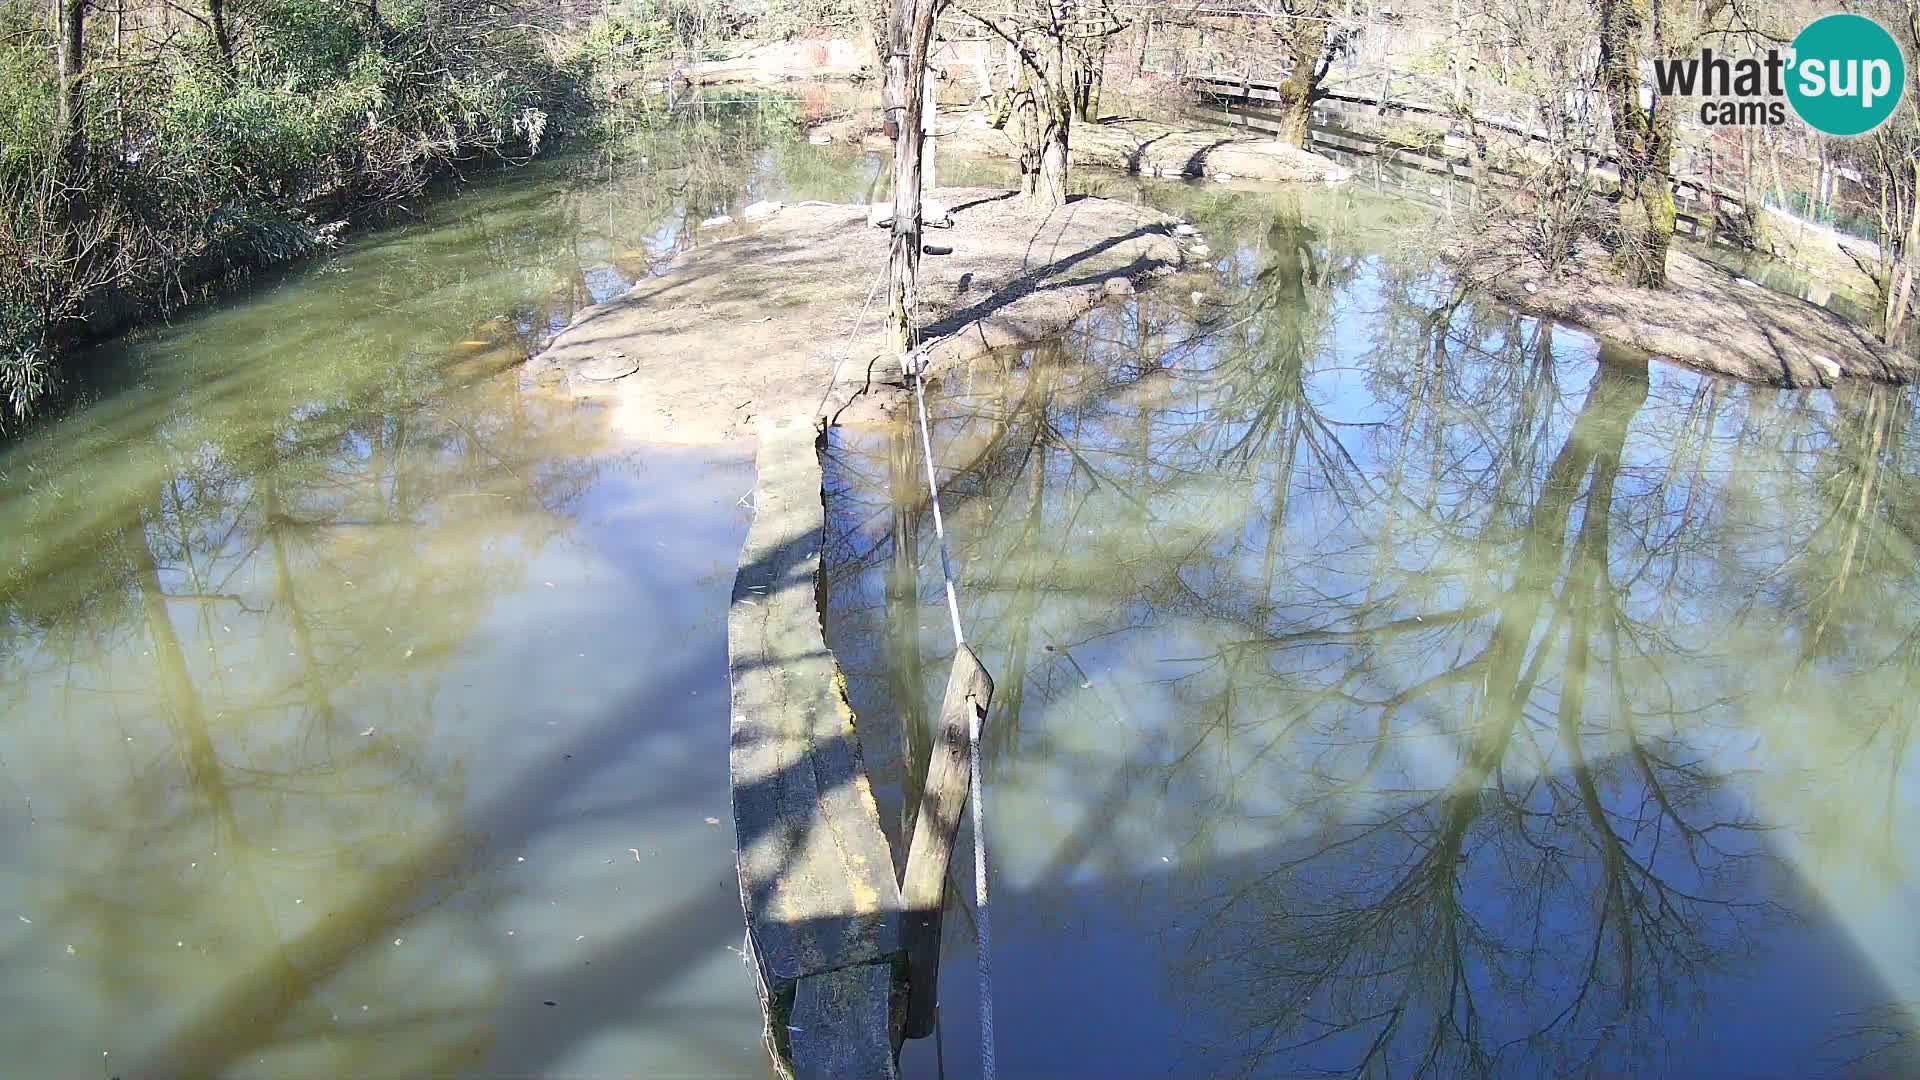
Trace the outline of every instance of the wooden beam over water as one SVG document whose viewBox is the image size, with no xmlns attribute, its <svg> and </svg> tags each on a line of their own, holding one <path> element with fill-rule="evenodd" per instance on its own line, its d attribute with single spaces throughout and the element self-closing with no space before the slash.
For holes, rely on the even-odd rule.
<svg viewBox="0 0 1920 1080">
<path fill-rule="evenodd" d="M 729 753 L 736 839 L 736 863 L 750 951 L 766 1016 L 768 1049 L 785 1075 L 853 1080 L 893 1080 L 898 1039 L 892 990 L 902 958 L 900 894 L 836 662 L 823 640 L 816 586 L 825 530 L 816 432 L 810 422 L 794 419 L 761 426 L 754 520 L 742 551 L 727 622 L 732 711 Z"/>
<path fill-rule="evenodd" d="M 983 731 L 994 688 L 993 680 L 972 650 L 963 643 L 956 653 L 939 715 L 940 731 L 933 747 L 925 785 L 911 837 L 901 888 L 905 912 L 908 993 L 904 1031 L 907 1038 L 923 1038 L 932 1034 L 936 1012 L 943 913 L 951 855 L 970 788 L 970 728 L 976 717 Z"/>
</svg>

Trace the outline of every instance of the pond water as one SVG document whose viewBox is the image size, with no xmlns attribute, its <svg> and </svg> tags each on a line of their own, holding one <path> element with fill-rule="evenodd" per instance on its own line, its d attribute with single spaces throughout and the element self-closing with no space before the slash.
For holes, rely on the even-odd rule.
<svg viewBox="0 0 1920 1080">
<path fill-rule="evenodd" d="M 1315 115 L 1314 131 L 1330 138 L 1315 145 L 1314 151 L 1350 167 L 1359 183 L 1452 212 L 1473 205 L 1473 186 L 1470 180 L 1446 175 L 1438 165 L 1415 154 L 1375 152 L 1382 145 L 1380 134 L 1345 126 L 1338 111 Z M 1722 236 L 1702 237 L 1689 233 L 1694 226 L 1684 221 L 1674 243 L 1682 250 L 1775 290 L 1824 306 L 1850 320 L 1871 327 L 1883 318 L 1871 295 L 1863 294 L 1831 275 L 1822 275 L 1790 264 L 1768 253 L 1741 249 Z M 1171 117 L 1256 135 L 1280 130 L 1280 116 L 1271 110 L 1235 105 L 1228 107 L 1190 106 L 1169 112 Z M 1781 223 L 1769 221 L 1767 227 L 1778 228 Z"/>
<path fill-rule="evenodd" d="M 1094 313 L 1058 343 L 986 359 L 935 395 L 936 430 L 969 630 L 1000 684 L 990 733 L 1000 1061 L 1008 1075 L 1477 1074 L 1900 1075 L 1920 973 L 1904 827 L 1915 803 L 1905 747 L 1915 710 L 1913 423 L 1906 395 L 1766 392 L 1602 357 L 1590 339 L 1488 306 L 1444 307 L 1449 283 L 1393 254 L 1422 211 L 1355 192 L 1276 195 L 1082 175 L 1082 188 L 1165 203 L 1204 226 L 1224 279 L 1166 287 Z M 879 162 L 793 138 L 787 106 L 741 102 L 631 137 L 620 150 L 478 179 L 413 224 L 363 237 L 232 302 L 104 349 L 78 405 L 0 455 L 0 1027 L 9 1076 L 767 1076 L 734 883 L 726 781 L 725 609 L 753 477 L 748 451 L 617 445 L 596 413 L 523 384 L 513 369 L 572 317 L 702 240 L 696 223 L 762 198 L 869 198 Z M 832 449 L 828 614 L 890 823 L 897 825 L 949 650 L 911 447 L 903 433 L 846 433 Z M 941 1040 L 908 1047 L 910 1076 L 976 1072 L 968 890 L 950 919 Z M 954 183 L 1005 176 L 1004 166 L 946 162 Z"/>
<path fill-rule="evenodd" d="M 1397 254 L 1420 211 L 1355 190 L 1274 195 L 1152 188 L 1211 238 L 1224 282 L 1171 285 L 1098 310 L 1058 343 L 984 358 L 930 400 L 966 634 L 998 682 L 987 737 L 998 1059 L 1005 1076 L 1909 1076 L 1920 993 L 1919 875 L 1905 831 L 1920 810 L 1920 775 L 1910 758 L 1920 698 L 1920 442 L 1911 393 L 1870 389 L 1837 394 L 1747 387 L 1611 353 L 1580 333 L 1479 303 L 1450 305 L 1451 282 Z M 886 822 L 897 828 L 953 649 L 915 444 L 907 433 L 843 433 L 830 450 L 829 640 L 847 670 Z M 947 925 L 941 1043 L 908 1050 L 923 1075 L 978 1075 L 970 875 L 962 859 Z"/>
<path fill-rule="evenodd" d="M 753 480 L 750 449 L 617 448 L 594 413 L 547 398 L 510 371 L 582 305 L 611 296 L 699 237 L 690 224 L 760 198 L 860 198 L 878 171 L 874 161 L 796 141 L 784 113 L 744 104 L 635 138 L 619 155 L 571 158 L 480 179 L 415 223 L 366 236 L 237 300 L 102 351 L 85 403 L 0 456 L 0 1042 L 10 1077 L 765 1075 L 758 1006 L 738 951 L 742 937 L 728 810 L 725 612 Z"/>
</svg>

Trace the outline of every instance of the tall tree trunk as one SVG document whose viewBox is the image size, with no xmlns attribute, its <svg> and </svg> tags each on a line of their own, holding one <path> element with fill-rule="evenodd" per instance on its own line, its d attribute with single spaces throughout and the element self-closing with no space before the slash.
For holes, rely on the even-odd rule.
<svg viewBox="0 0 1920 1080">
<path fill-rule="evenodd" d="M 1020 24 L 1001 24 L 980 18 L 1006 41 L 1018 69 L 1012 99 L 1012 114 L 1024 196 L 1053 206 L 1063 205 L 1067 199 L 1071 127 L 1079 115 L 1090 109 L 1097 113 L 1098 101 L 1086 98 L 1086 79 L 1090 63 L 1087 51 L 1075 43 L 1076 29 L 1069 0 L 1047 0 L 1044 19 Z"/>
<path fill-rule="evenodd" d="M 208 0 L 208 8 L 209 22 L 222 68 L 228 75 L 234 71 L 234 51 L 226 14 L 226 0 Z"/>
<path fill-rule="evenodd" d="M 1041 53 L 1043 71 L 1037 91 L 1040 125 L 1038 145 L 1039 163 L 1034 198 L 1045 205 L 1063 206 L 1067 198 L 1070 151 L 1070 131 L 1075 113 L 1067 51 L 1064 6 L 1056 0 L 1051 30 Z"/>
<path fill-rule="evenodd" d="M 1038 49 L 1028 53 L 1021 69 L 1014 110 L 1016 143 L 1019 147 L 1023 197 L 1054 206 L 1064 205 L 1067 197 L 1070 154 L 1070 129 L 1075 110 L 1072 85 L 1061 37 L 1041 31 L 1043 40 Z"/>
<path fill-rule="evenodd" d="M 90 257 L 81 233 L 91 212 L 87 196 L 86 179 L 88 152 L 86 113 L 87 67 L 85 52 L 86 0 L 52 0 L 55 29 L 57 92 L 53 153 L 57 156 L 43 178 L 44 190 L 40 206 L 48 221 L 47 246 L 56 263 L 51 273 L 42 274 L 38 326 L 39 349 L 50 352 L 58 348 L 81 295 Z"/>
<path fill-rule="evenodd" d="M 1903 205 L 1906 221 L 1904 237 L 1893 266 L 1889 282 L 1888 299 L 1883 322 L 1883 340 L 1890 345 L 1895 343 L 1906 317 L 1914 276 L 1914 263 L 1920 256 L 1920 162 L 1910 163 L 1910 185 L 1904 193 Z"/>
<path fill-rule="evenodd" d="M 1039 166 L 1044 130 L 1042 115 L 1045 87 L 1035 71 L 1022 62 L 1015 69 L 1015 86 L 1010 95 L 1009 115 L 1013 123 L 1023 197 L 1030 199 L 1038 196 Z"/>
<path fill-rule="evenodd" d="M 1075 52 L 1074 106 L 1079 119 L 1089 123 L 1099 122 L 1107 52 L 1107 40 L 1103 39 L 1087 45 Z"/>
<path fill-rule="evenodd" d="M 883 114 L 888 137 L 894 140 L 897 148 L 903 118 L 907 78 L 907 55 L 909 51 L 910 20 L 912 16 L 912 0 L 897 0 L 891 5 L 886 31 L 886 39 L 881 49 L 884 67 L 883 98 Z"/>
<path fill-rule="evenodd" d="M 1656 99 L 1649 108 L 1640 99 L 1640 69 L 1644 50 L 1642 41 L 1650 0 L 1600 0 L 1600 79 L 1609 107 L 1620 172 L 1616 265 L 1629 285 L 1658 289 L 1666 284 L 1666 257 L 1676 225 L 1670 172 L 1673 147 L 1672 115 L 1663 100 Z"/>
<path fill-rule="evenodd" d="M 1035 199 L 1042 204 L 1055 207 L 1064 206 L 1068 199 L 1069 147 L 1070 123 L 1056 114 L 1048 128 L 1042 148 Z"/>
<path fill-rule="evenodd" d="M 1306 6 L 1291 31 L 1291 70 L 1279 88 L 1281 120 L 1277 137 L 1280 142 L 1304 149 L 1306 145 L 1328 37 L 1327 4 L 1323 1 Z"/>
<path fill-rule="evenodd" d="M 56 109 L 58 152 L 63 166 L 68 171 L 69 183 L 75 183 L 86 158 L 85 105 L 86 64 L 84 46 L 86 0 L 53 0 L 56 25 L 56 62 L 59 85 Z"/>
<path fill-rule="evenodd" d="M 1138 37 L 1138 47 L 1134 67 L 1134 80 L 1138 80 L 1145 74 L 1148 56 L 1151 48 L 1154 17 L 1153 9 L 1148 9 L 1141 19 Z"/>
<path fill-rule="evenodd" d="M 922 244 L 922 161 L 927 61 L 935 14 L 945 0 L 896 0 L 894 42 L 897 53 L 904 34 L 905 68 L 900 87 L 900 121 L 895 141 L 895 175 L 893 237 L 890 265 L 889 307 L 892 342 L 897 353 L 904 356 L 912 346 L 912 322 L 917 314 L 916 284 Z"/>
</svg>

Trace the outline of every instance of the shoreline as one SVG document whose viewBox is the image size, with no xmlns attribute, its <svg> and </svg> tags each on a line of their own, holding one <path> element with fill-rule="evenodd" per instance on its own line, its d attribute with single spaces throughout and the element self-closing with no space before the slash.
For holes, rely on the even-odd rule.
<svg viewBox="0 0 1920 1080">
<path fill-rule="evenodd" d="M 1668 286 L 1654 291 L 1621 284 L 1608 270 L 1603 253 L 1590 248 L 1579 253 L 1558 276 L 1549 276 L 1525 258 L 1496 256 L 1470 268 L 1488 294 L 1531 316 L 1552 318 L 1640 352 L 1711 374 L 1762 385 L 1830 388 L 1845 380 L 1904 386 L 1920 375 L 1920 361 L 1880 342 L 1871 331 L 1824 307 L 1774 289 L 1678 249 L 1668 253 Z"/>
</svg>

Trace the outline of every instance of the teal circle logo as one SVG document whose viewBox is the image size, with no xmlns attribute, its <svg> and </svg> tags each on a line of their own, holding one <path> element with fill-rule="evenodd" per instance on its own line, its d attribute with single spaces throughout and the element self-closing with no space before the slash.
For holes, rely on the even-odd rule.
<svg viewBox="0 0 1920 1080">
<path fill-rule="evenodd" d="M 1793 40 L 1792 70 L 1788 78 L 1787 94 L 1793 108 L 1804 121 L 1820 132 L 1837 136 L 1857 136 L 1872 131 L 1892 115 L 1905 91 L 1906 69 L 1901 49 L 1888 31 L 1872 19 L 1852 14 L 1833 14 L 1814 20 Z"/>
</svg>

